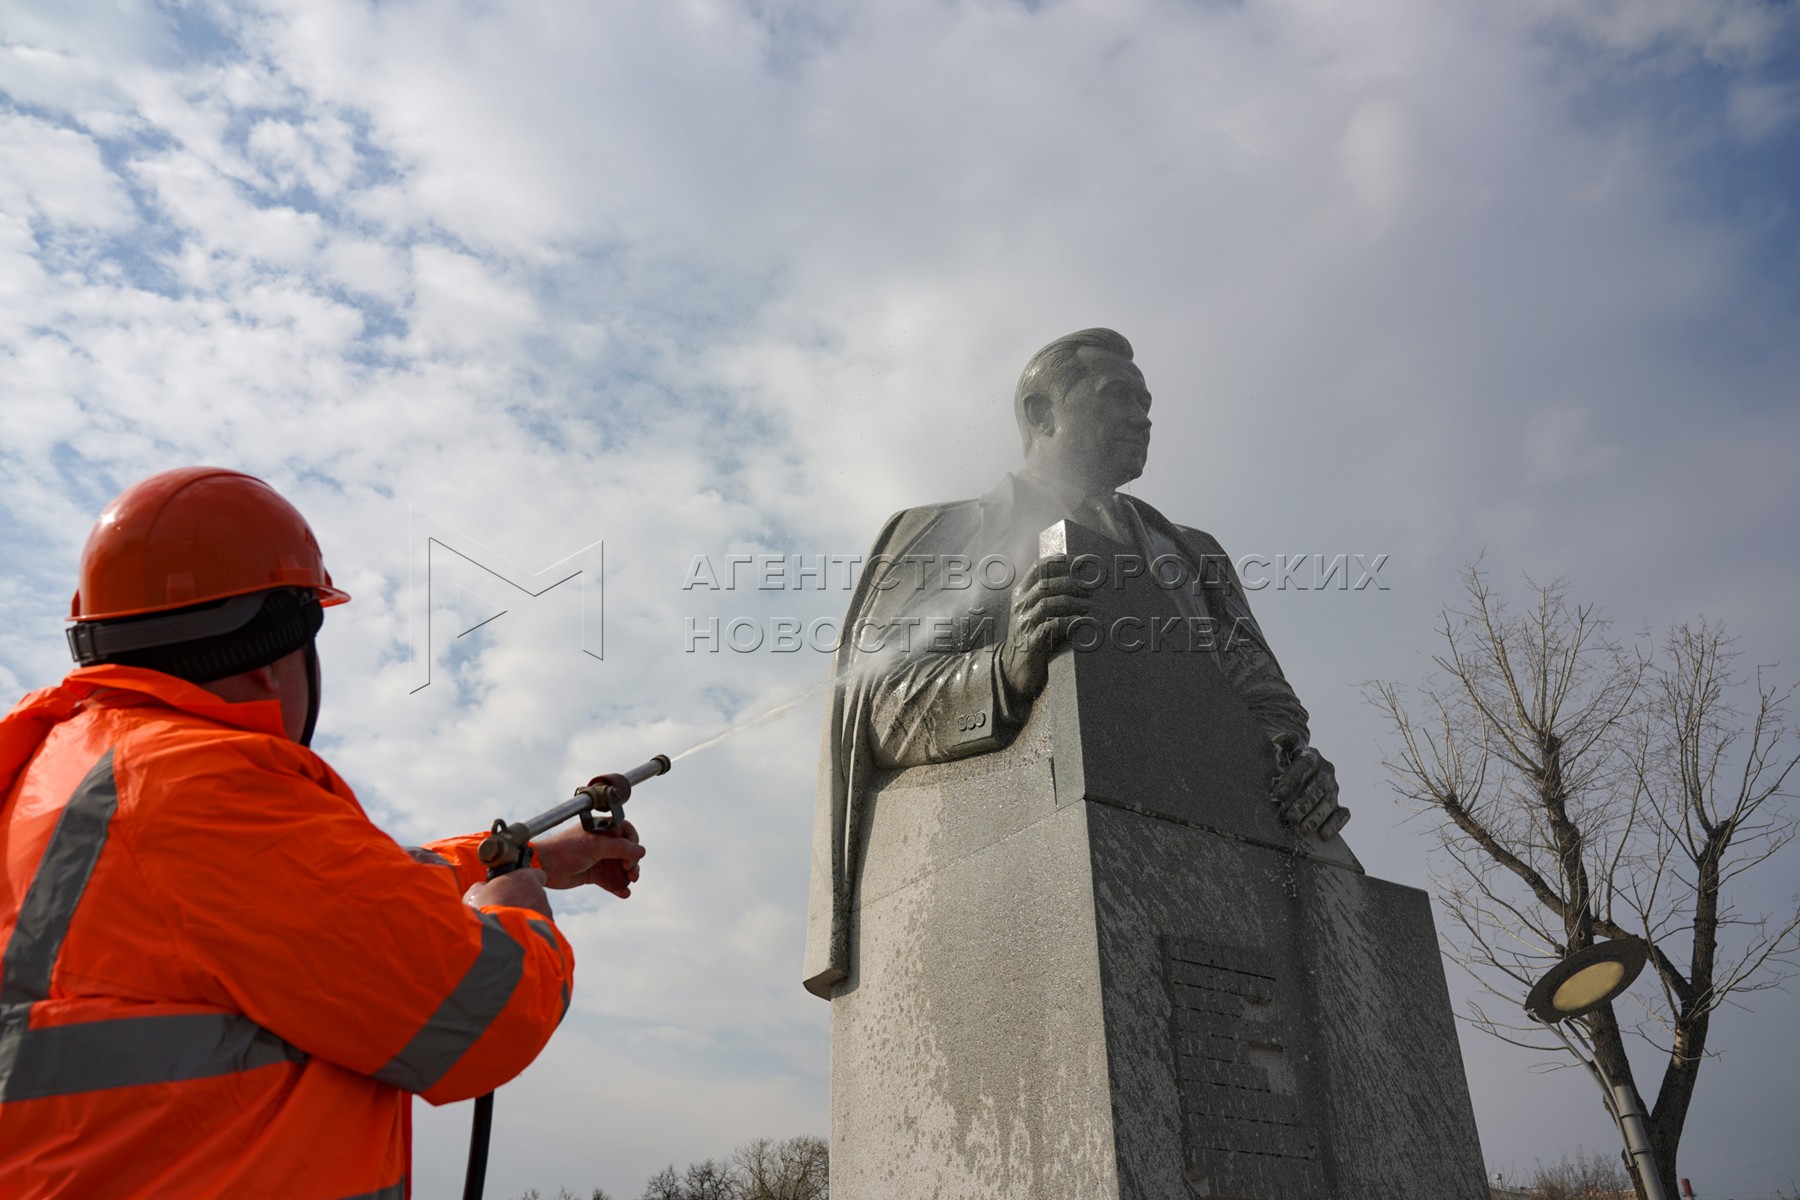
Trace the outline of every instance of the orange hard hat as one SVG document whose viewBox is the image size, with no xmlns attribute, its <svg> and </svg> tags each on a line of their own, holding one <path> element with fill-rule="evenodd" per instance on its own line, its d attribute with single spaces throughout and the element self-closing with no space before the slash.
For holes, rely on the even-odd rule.
<svg viewBox="0 0 1800 1200">
<path fill-rule="evenodd" d="M 279 588 L 312 589 L 322 607 L 343 603 L 350 597 L 332 585 L 315 536 L 300 513 L 264 481 L 240 472 L 212 467 L 185 467 L 156 474 L 123 491 L 100 515 L 84 547 L 69 620 L 87 622 L 167 611 Z"/>
</svg>

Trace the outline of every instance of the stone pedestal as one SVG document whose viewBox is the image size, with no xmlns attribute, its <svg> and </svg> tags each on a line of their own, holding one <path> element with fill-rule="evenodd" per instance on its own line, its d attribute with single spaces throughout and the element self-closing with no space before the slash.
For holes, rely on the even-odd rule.
<svg viewBox="0 0 1800 1200">
<path fill-rule="evenodd" d="M 1186 1200 L 1206 1196 L 1247 1200 L 1486 1200 L 1483 1167 L 1426 894 L 1366 876 L 1342 842 L 1300 836 L 1279 823 L 1267 795 L 1274 770 L 1272 748 L 1206 652 L 1172 644 L 1130 652 L 1111 638 L 1090 653 L 1063 652 L 1025 728 L 1003 751 L 897 773 L 878 782 L 860 874 L 853 971 L 832 1000 L 832 1189 L 835 1200 Z M 1122 615 L 1168 612 L 1166 600 L 1141 580 L 1098 596 L 1103 627 Z"/>
</svg>

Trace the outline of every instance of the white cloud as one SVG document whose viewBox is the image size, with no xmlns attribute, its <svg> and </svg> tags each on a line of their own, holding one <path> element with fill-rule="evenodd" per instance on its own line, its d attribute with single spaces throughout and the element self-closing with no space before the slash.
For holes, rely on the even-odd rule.
<svg viewBox="0 0 1800 1200">
<path fill-rule="evenodd" d="M 523 290 L 502 279 L 478 259 L 436 246 L 425 245 L 414 248 L 413 271 L 417 289 L 416 301 L 411 310 L 416 334 L 428 351 L 463 353 L 496 343 L 512 345 L 535 315 L 533 301 Z"/>
<path fill-rule="evenodd" d="M 321 270 L 332 280 L 351 290 L 391 305 L 402 305 L 411 282 L 411 270 L 404 250 L 375 239 L 348 235 L 331 238 L 321 251 Z"/>
<path fill-rule="evenodd" d="M 0 112 L 0 210 L 50 226 L 115 232 L 131 224 L 133 217 L 131 202 L 115 176 L 103 165 L 96 142 L 80 133 L 23 115 Z"/>
<path fill-rule="evenodd" d="M 1743 83 L 1731 88 L 1727 110 L 1729 125 L 1733 133 L 1745 142 L 1757 143 L 1784 129 L 1800 115 L 1800 85 L 1790 81 L 1782 83 Z"/>
<path fill-rule="evenodd" d="M 1586 410 L 1557 408 L 1537 411 L 1528 419 L 1523 440 L 1523 456 L 1527 483 L 1539 484 L 1578 481 L 1603 482 L 1607 471 L 1623 457 L 1617 446 L 1597 444 L 1592 424 L 1592 414 Z"/>
<path fill-rule="evenodd" d="M 1396 105 L 1377 99 L 1363 101 L 1353 110 L 1338 147 L 1345 177 L 1354 198 L 1379 227 L 1385 227 L 1397 214 L 1411 187 L 1411 140 L 1404 112 Z"/>
<path fill-rule="evenodd" d="M 1523 8 L 1548 24 L 1565 27 L 1611 51 L 1630 53 L 1697 54 L 1711 60 L 1728 63 L 1759 59 L 1770 51 L 1785 27 L 1791 28 L 1791 14 L 1760 0 L 1596 0 L 1590 3 L 1568 3 L 1564 0 L 1530 0 Z"/>
<path fill-rule="evenodd" d="M 251 156 L 269 171 L 277 187 L 284 189 L 303 186 L 326 198 L 336 196 L 348 183 L 357 166 L 357 155 L 353 142 L 353 130 L 339 117 L 330 115 L 303 123 L 266 119 L 254 123 L 245 140 Z"/>
</svg>

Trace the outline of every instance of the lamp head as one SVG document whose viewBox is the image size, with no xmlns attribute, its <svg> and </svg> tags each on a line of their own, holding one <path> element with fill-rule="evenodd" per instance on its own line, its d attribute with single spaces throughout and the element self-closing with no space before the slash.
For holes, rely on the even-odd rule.
<svg viewBox="0 0 1800 1200">
<path fill-rule="evenodd" d="M 1645 965 L 1648 954 L 1647 943 L 1635 938 L 1620 938 L 1587 947 L 1563 959 L 1534 985 L 1524 1006 L 1537 1021 L 1550 1024 L 1584 1015 L 1608 1003 L 1626 991 Z"/>
</svg>

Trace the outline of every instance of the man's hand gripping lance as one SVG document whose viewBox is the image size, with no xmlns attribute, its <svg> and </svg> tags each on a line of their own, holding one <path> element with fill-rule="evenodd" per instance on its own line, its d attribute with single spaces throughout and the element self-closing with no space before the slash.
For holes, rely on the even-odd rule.
<svg viewBox="0 0 1800 1200">
<path fill-rule="evenodd" d="M 530 840 L 576 816 L 584 829 L 594 834 L 620 829 L 624 821 L 623 808 L 634 786 L 669 771 L 672 765 L 669 757 L 658 754 L 647 762 L 621 774 L 597 776 L 586 785 L 576 789 L 571 799 L 526 821 L 508 823 L 503 819 L 496 819 L 489 834 L 478 846 L 478 856 L 492 878 L 530 864 L 532 855 Z"/>
</svg>

